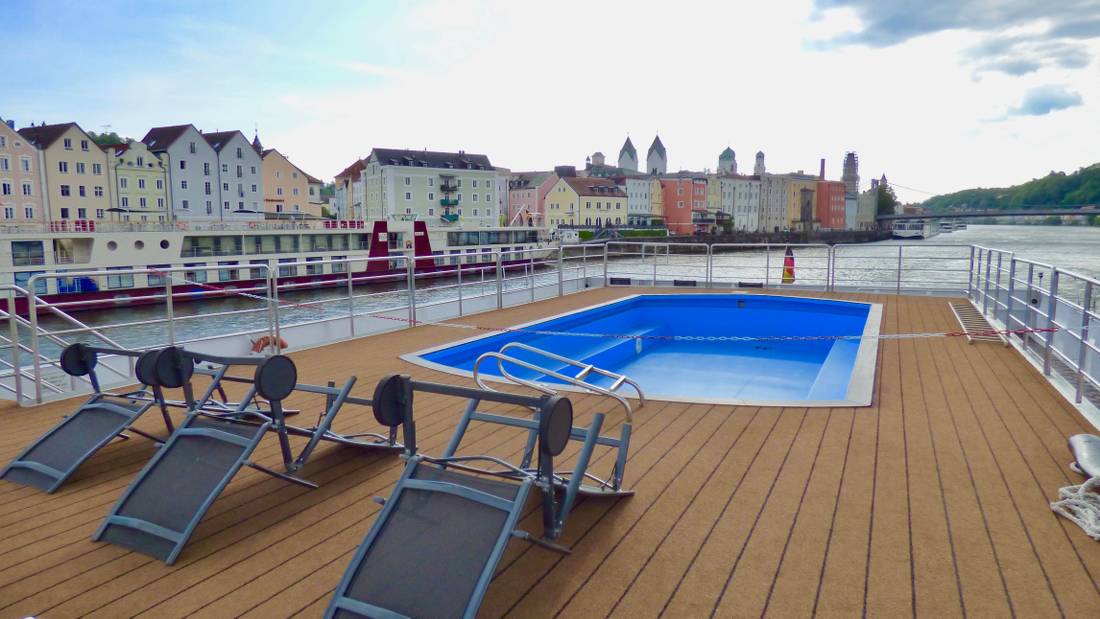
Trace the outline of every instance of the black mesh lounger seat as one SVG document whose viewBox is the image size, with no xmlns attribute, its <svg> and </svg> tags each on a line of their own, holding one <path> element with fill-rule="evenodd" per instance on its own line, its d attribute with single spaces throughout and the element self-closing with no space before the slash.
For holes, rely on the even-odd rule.
<svg viewBox="0 0 1100 619">
<path fill-rule="evenodd" d="M 370 617 L 374 618 L 421 617 L 440 618 L 475 617 L 509 539 L 515 537 L 563 552 L 569 551 L 553 543 L 563 528 L 601 424 L 603 415 L 597 414 L 586 432 L 575 483 L 566 488 L 557 487 L 553 459 L 565 449 L 574 431 L 571 401 L 558 395 L 527 396 L 415 381 L 406 376 L 387 376 L 378 386 L 373 397 L 375 409 L 390 407 L 411 409 L 414 390 L 528 407 L 534 419 L 499 415 L 480 420 L 537 430 L 538 467 L 532 471 L 489 456 L 454 456 L 435 458 L 419 454 L 411 456 L 402 475 L 338 585 L 325 617 Z M 544 527 L 542 540 L 515 528 L 533 487 L 540 489 Z M 494 471 L 476 468 L 471 464 L 481 461 L 498 468 Z"/>
<path fill-rule="evenodd" d="M 158 442 L 162 439 L 146 435 L 130 426 L 153 405 L 160 405 L 168 431 L 172 432 L 172 424 L 151 368 L 159 351 L 149 351 L 141 354 L 131 351 L 90 347 L 82 344 L 73 344 L 62 351 L 61 366 L 70 375 L 78 377 L 87 376 L 94 389 L 94 394 L 75 411 L 38 438 L 0 472 L 0 478 L 39 489 L 49 493 L 56 491 L 75 471 L 80 465 L 115 438 L 126 438 L 125 431 L 129 430 Z M 102 353 L 138 357 L 134 370 L 142 385 L 140 389 L 123 393 L 102 392 L 95 371 L 97 355 Z"/>
<path fill-rule="evenodd" d="M 317 485 L 296 476 L 321 440 L 395 453 L 405 449 L 396 439 L 396 426 L 405 426 L 406 440 L 412 435 L 411 419 L 380 419 L 389 429 L 389 437 L 375 434 L 344 436 L 331 431 L 333 419 L 346 401 L 370 406 L 371 401 L 349 396 L 356 379 L 350 377 L 342 388 L 297 384 L 297 371 L 291 358 L 279 355 L 266 358 L 225 358 L 168 348 L 158 356 L 155 372 L 162 385 L 182 388 L 189 407 L 187 417 L 129 486 L 93 535 L 93 540 L 109 542 L 159 559 L 172 565 L 209 508 L 243 465 L 249 466 L 274 477 L 314 489 Z M 326 408 L 315 426 L 304 428 L 286 424 L 281 402 L 296 390 L 326 395 Z M 266 433 L 270 432 L 278 437 L 285 472 L 276 471 L 249 460 Z M 212 394 L 219 390 L 224 379 L 248 383 L 248 392 L 233 409 L 207 407 Z M 196 400 L 190 383 L 197 361 L 220 365 L 204 394 Z M 227 376 L 228 368 L 241 365 L 255 366 L 253 379 Z M 307 444 L 296 457 L 291 453 L 289 435 L 308 437 Z M 266 408 L 260 408 L 258 396 L 266 401 Z M 371 437 L 369 441 L 360 440 L 361 436 Z"/>
</svg>

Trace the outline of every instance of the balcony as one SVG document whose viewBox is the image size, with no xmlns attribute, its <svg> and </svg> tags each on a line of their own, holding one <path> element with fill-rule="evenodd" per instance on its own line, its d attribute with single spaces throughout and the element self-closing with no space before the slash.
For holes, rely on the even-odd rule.
<svg viewBox="0 0 1100 619">
<path fill-rule="evenodd" d="M 443 198 L 440 200 L 440 204 L 445 207 L 456 206 L 458 205 L 458 200 L 449 198 Z"/>
<path fill-rule="evenodd" d="M 453 184 L 445 183 L 440 186 L 440 190 L 445 193 L 453 193 L 458 191 L 458 186 Z"/>
<path fill-rule="evenodd" d="M 441 221 L 448 224 L 457 222 L 459 219 L 459 215 L 452 213 L 444 213 L 440 215 Z"/>
</svg>

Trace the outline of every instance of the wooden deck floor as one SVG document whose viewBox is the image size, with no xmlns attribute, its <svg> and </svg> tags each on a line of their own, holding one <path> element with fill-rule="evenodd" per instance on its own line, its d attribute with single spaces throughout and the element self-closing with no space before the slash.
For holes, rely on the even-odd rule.
<svg viewBox="0 0 1100 619">
<path fill-rule="evenodd" d="M 575 551 L 567 557 L 513 540 L 482 607 L 483 617 L 724 616 L 950 616 L 1094 617 L 1100 614 L 1100 546 L 1048 509 L 1059 487 L 1081 481 L 1067 467 L 1066 436 L 1092 429 L 1013 349 L 953 339 L 884 340 L 879 353 L 874 407 L 853 409 L 758 408 L 654 402 L 637 411 L 626 482 L 637 494 L 617 502 L 586 500 L 574 511 L 563 541 Z M 89 539 L 95 527 L 153 450 L 149 442 L 136 439 L 105 447 L 53 497 L 0 481 L 0 617 L 318 616 L 380 508 L 369 497 L 388 494 L 402 467 L 401 460 L 328 445 L 320 448 L 304 474 L 322 487 L 307 491 L 244 468 L 217 500 L 174 567 Z M 302 380 L 318 382 L 358 375 L 356 392 L 368 396 L 380 375 L 397 371 L 451 383 L 465 380 L 403 363 L 395 355 L 470 335 L 442 327 L 422 327 L 296 353 Z M 957 328 L 945 299 L 856 295 L 835 296 L 884 303 L 883 332 L 925 332 Z M 5 462 L 70 408 L 72 402 L 0 410 L 0 462 Z M 415 413 L 422 452 L 440 453 L 462 408 L 460 400 L 418 395 Z M 627 294 L 621 290 L 594 291 L 465 319 L 481 325 L 509 325 Z M 465 444 L 468 451 L 514 457 L 522 444 L 516 435 L 484 425 L 472 428 Z M 346 408 L 337 423 L 343 431 L 371 429 L 374 423 L 366 409 Z M 597 409 L 607 411 L 614 430 L 622 414 L 592 396 L 575 399 L 580 422 Z M 268 439 L 256 453 L 259 463 L 277 465 L 276 443 Z M 542 531 L 533 502 L 522 528 Z M 317 398 L 295 396 L 291 404 L 315 412 Z M 163 433 L 152 413 L 139 426 Z M 607 470 L 610 456 L 603 454 L 592 466 Z"/>
</svg>

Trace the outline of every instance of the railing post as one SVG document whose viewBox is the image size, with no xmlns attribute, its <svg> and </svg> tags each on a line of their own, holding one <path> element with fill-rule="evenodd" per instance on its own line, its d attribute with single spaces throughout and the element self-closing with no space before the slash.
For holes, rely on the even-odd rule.
<svg viewBox="0 0 1100 619">
<path fill-rule="evenodd" d="M 765 243 L 765 278 L 764 287 L 768 288 L 770 284 L 770 244 Z"/>
<path fill-rule="evenodd" d="M 175 337 L 174 316 L 174 294 L 171 273 L 169 272 L 164 274 L 165 284 L 166 306 L 167 326 L 169 342 L 169 346 L 174 346 L 176 341 Z"/>
<path fill-rule="evenodd" d="M 558 296 L 560 297 L 564 295 L 564 283 L 563 279 L 564 257 L 563 259 L 564 248 L 560 245 L 557 249 L 558 257 L 557 264 Z"/>
<path fill-rule="evenodd" d="M 657 246 L 654 246 L 653 258 L 652 279 L 652 284 L 655 288 L 657 286 L 658 270 L 658 251 Z M 643 243 L 642 248 L 642 257 L 644 261 L 645 246 Z"/>
<path fill-rule="evenodd" d="M 707 244 L 706 263 L 706 288 L 711 289 L 713 279 L 712 275 L 713 259 L 713 244 Z"/>
<path fill-rule="evenodd" d="M 603 284 L 604 288 L 609 286 L 609 276 L 608 272 L 609 264 L 609 242 L 605 242 L 603 245 Z"/>
<path fill-rule="evenodd" d="M 503 280 L 502 257 L 500 250 L 494 250 L 495 256 L 495 263 L 496 267 L 495 272 L 497 309 L 503 309 Z"/>
<path fill-rule="evenodd" d="M 273 342 L 276 352 L 280 352 L 281 331 L 280 327 L 279 308 L 279 298 L 278 293 L 279 289 L 278 276 L 278 272 L 270 267 L 270 264 L 265 264 L 264 267 L 266 272 L 269 289 L 268 301 L 269 311 L 269 323 L 268 327 L 269 333 L 273 338 Z"/>
<path fill-rule="evenodd" d="M 531 303 L 535 301 L 535 267 L 533 253 L 528 250 L 528 260 L 529 270 L 528 279 L 530 294 Z M 525 270 L 527 270 L 527 265 L 525 265 Z"/>
<path fill-rule="evenodd" d="M 408 320 L 410 328 L 416 326 L 416 311 L 415 288 L 415 262 L 405 257 L 408 298 Z"/>
<path fill-rule="evenodd" d="M 353 276 L 354 264 L 351 262 L 346 262 L 345 267 L 347 275 L 347 281 L 346 281 L 348 297 L 349 325 L 349 335 L 355 336 L 355 304 L 353 282 Z"/>
<path fill-rule="evenodd" d="M 457 271 L 458 306 L 459 317 L 463 315 L 463 264 L 461 255 L 460 253 L 458 260 L 458 264 L 456 265 Z"/>
<path fill-rule="evenodd" d="M 903 252 L 904 245 L 898 244 L 898 255 L 896 277 L 896 295 L 900 295 L 901 287 L 902 274 Z"/>
<path fill-rule="evenodd" d="M 33 367 L 34 390 L 36 403 L 42 403 L 42 384 L 39 333 L 37 314 L 37 301 L 36 286 L 38 276 L 32 276 L 28 281 L 27 293 L 28 297 L 28 318 L 30 323 L 31 339 L 31 348 Z"/>
<path fill-rule="evenodd" d="M 830 292 L 835 292 L 835 257 L 836 245 L 831 245 L 827 247 L 827 267 L 826 290 Z"/>
<path fill-rule="evenodd" d="M 973 274 L 975 255 L 975 247 L 972 243 L 970 246 L 970 251 L 968 273 L 967 296 L 968 298 L 973 299 Z"/>
<path fill-rule="evenodd" d="M 1080 345 L 1077 364 L 1077 380 L 1075 402 L 1079 404 L 1082 402 L 1087 360 L 1088 344 L 1090 321 L 1090 314 L 1092 303 L 1093 289 L 1093 285 L 1091 281 L 1085 281 L 1084 297 L 1082 303 L 1082 316 L 1080 329 L 1079 333 L 1080 337 Z"/>
<path fill-rule="evenodd" d="M 1006 302 L 1004 324 L 1006 329 L 1012 330 L 1011 321 L 1011 313 L 1013 302 L 1013 297 L 1015 286 L 1015 281 L 1016 261 L 1014 255 L 1010 260 L 1008 286 L 1008 290 Z"/>
<path fill-rule="evenodd" d="M 9 337 L 12 343 L 12 363 L 14 370 L 13 376 L 15 385 L 16 402 L 22 405 L 22 383 L 20 349 L 21 343 L 19 338 L 18 325 L 18 314 L 16 310 L 17 293 L 13 290 L 8 290 L 7 316 L 9 324 Z"/>
<path fill-rule="evenodd" d="M 993 288 L 994 288 L 994 294 L 993 317 L 995 318 L 997 311 L 997 305 L 1000 301 L 999 297 L 1000 291 L 1002 287 L 1000 281 L 1002 271 L 1002 267 L 1004 252 L 998 252 L 998 255 L 996 277 Z"/>
<path fill-rule="evenodd" d="M 1048 303 L 1048 321 L 1047 328 L 1052 330 L 1047 332 L 1046 345 L 1044 352 L 1044 360 L 1043 362 L 1044 374 L 1050 376 L 1052 360 L 1052 351 L 1054 344 L 1054 339 L 1055 333 L 1052 329 L 1056 328 L 1057 293 L 1059 281 L 1059 272 L 1057 268 L 1053 268 L 1051 276 L 1051 284 Z"/>
<path fill-rule="evenodd" d="M 988 250 L 986 252 L 986 278 L 985 285 L 981 300 L 981 313 L 985 314 L 989 317 L 989 270 L 993 263 L 993 253 Z M 978 269 L 982 268 L 979 264 Z"/>
</svg>

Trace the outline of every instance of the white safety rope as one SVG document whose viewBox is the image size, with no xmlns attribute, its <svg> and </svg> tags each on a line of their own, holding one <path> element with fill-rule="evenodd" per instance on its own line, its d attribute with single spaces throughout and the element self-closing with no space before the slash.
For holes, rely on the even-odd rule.
<svg viewBox="0 0 1100 619">
<path fill-rule="evenodd" d="M 1089 537 L 1100 542 L 1100 477 L 1093 477 L 1081 485 L 1063 487 L 1059 491 L 1059 500 L 1053 502 L 1049 505 L 1053 511 L 1078 525 Z"/>
</svg>

